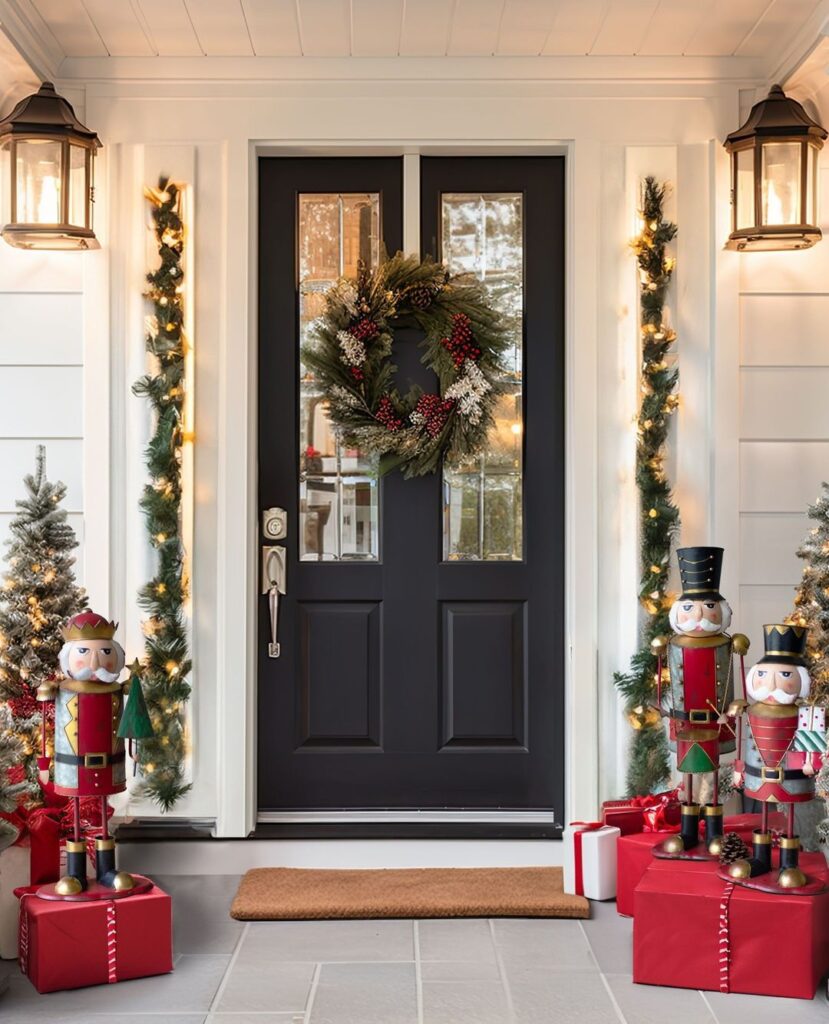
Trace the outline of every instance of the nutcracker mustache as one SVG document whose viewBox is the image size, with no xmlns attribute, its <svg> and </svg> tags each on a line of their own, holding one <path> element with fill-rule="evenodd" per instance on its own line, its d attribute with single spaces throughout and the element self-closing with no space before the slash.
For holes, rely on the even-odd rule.
<svg viewBox="0 0 829 1024">
<path fill-rule="evenodd" d="M 110 683 L 118 680 L 121 672 L 108 672 L 101 668 L 95 670 L 91 669 L 76 670 L 70 677 L 76 680 L 81 681 L 96 680 L 100 682 Z"/>
<path fill-rule="evenodd" d="M 675 602 L 671 608 L 669 615 L 670 625 L 675 633 L 691 633 L 699 631 L 712 634 L 725 632 L 731 623 L 732 613 L 731 609 L 726 601 L 722 599 L 719 603 L 722 619 L 721 623 L 715 623 L 704 617 L 699 620 L 695 620 L 686 624 L 679 624 L 678 619 L 680 601 Z"/>
</svg>

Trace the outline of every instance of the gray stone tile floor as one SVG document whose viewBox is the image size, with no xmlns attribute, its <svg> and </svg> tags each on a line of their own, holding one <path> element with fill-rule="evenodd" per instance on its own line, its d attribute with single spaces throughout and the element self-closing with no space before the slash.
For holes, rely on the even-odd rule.
<svg viewBox="0 0 829 1024">
<path fill-rule="evenodd" d="M 241 923 L 230 920 L 228 910 L 239 880 L 236 876 L 169 876 L 157 878 L 174 900 L 175 969 L 172 975 L 40 996 L 18 972 L 16 962 L 0 961 L 0 1024 L 47 1022 L 58 1024 L 293 1024 L 651 1024 L 786 1024 L 829 1024 L 829 1006 L 823 986 L 812 1002 L 633 985 L 630 976 L 632 922 L 617 916 L 614 904 L 592 904 L 592 918 L 585 922 L 533 919 Z"/>
</svg>

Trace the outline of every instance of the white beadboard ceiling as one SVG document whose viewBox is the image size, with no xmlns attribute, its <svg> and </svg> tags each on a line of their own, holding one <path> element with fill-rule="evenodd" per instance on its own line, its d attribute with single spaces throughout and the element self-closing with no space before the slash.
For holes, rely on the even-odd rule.
<svg viewBox="0 0 829 1024">
<path fill-rule="evenodd" d="M 822 0 L 1 0 L 0 17 L 10 35 L 27 34 L 57 61 L 74 58 L 199 57 L 525 57 L 584 56 L 739 57 L 772 59 L 782 55 L 822 5 Z"/>
</svg>

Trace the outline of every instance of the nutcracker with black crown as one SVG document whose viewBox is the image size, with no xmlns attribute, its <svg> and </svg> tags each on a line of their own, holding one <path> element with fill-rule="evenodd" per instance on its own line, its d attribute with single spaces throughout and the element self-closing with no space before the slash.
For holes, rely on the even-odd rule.
<svg viewBox="0 0 829 1024">
<path fill-rule="evenodd" d="M 72 617 L 61 630 L 65 643 L 60 653 L 60 667 L 65 678 L 55 687 L 45 683 L 38 691 L 39 702 L 55 701 L 54 732 L 54 786 L 56 793 L 69 797 L 73 803 L 74 825 L 72 839 L 67 841 L 67 873 L 55 884 L 42 886 L 37 893 L 40 898 L 77 901 L 118 898 L 148 891 L 152 883 L 146 878 L 116 870 L 114 841 L 107 831 L 107 796 L 126 790 L 125 739 L 133 743 L 152 736 L 152 727 L 136 672 L 126 682 L 119 681 L 125 662 L 124 649 L 114 640 L 117 624 L 94 612 L 85 612 Z M 88 881 L 86 867 L 86 844 L 81 823 L 80 799 L 100 797 L 103 834 L 95 840 L 96 880 Z M 42 779 L 47 780 L 51 762 L 46 752 L 44 732 L 44 754 L 37 760 Z M 129 695 L 125 709 L 124 694 Z"/>
<path fill-rule="evenodd" d="M 669 619 L 674 632 L 670 638 L 657 637 L 652 646 L 658 658 L 657 679 L 659 709 L 670 718 L 670 743 L 676 757 L 677 769 L 684 775 L 680 833 L 667 838 L 653 850 L 655 856 L 668 859 L 711 860 L 719 857 L 723 835 L 723 808 L 717 790 L 720 755 L 735 750 L 735 737 L 724 716 L 734 697 L 732 654 L 740 656 L 741 673 L 749 642 L 744 635 L 726 633 L 731 621 L 731 608 L 719 590 L 724 549 L 716 547 L 688 547 L 677 550 L 682 592 L 671 608 Z M 702 809 L 705 823 L 704 839 L 700 842 L 699 828 L 700 808 L 694 798 L 694 778 L 710 772 L 712 784 L 712 800 Z M 662 673 L 666 659 L 669 676 L 669 708 L 662 707 Z"/>
<path fill-rule="evenodd" d="M 806 875 L 799 866 L 800 842 L 794 827 L 795 804 L 812 800 L 815 794 L 815 760 L 799 753 L 798 735 L 809 723 L 801 714 L 800 705 L 808 698 L 811 684 L 804 657 L 807 635 L 806 627 L 786 624 L 772 624 L 763 626 L 765 654 L 749 672 L 746 682 L 747 700 L 736 700 L 728 710 L 736 720 L 739 756 L 734 765 L 734 783 L 743 788 L 745 795 L 762 803 L 760 829 L 753 832 L 753 857 L 735 861 L 720 872 L 731 881 L 767 892 L 797 892 L 802 896 L 825 891 L 824 881 Z M 772 837 L 768 824 L 769 804 L 784 804 L 787 808 L 787 834 L 779 839 L 779 861 L 777 873 L 773 872 Z"/>
</svg>

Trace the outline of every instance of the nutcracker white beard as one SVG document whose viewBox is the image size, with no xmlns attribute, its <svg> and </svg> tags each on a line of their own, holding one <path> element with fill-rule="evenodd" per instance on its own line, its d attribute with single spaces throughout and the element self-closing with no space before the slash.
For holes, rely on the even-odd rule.
<svg viewBox="0 0 829 1024">
<path fill-rule="evenodd" d="M 684 624 L 678 623 L 679 600 L 672 605 L 669 614 L 669 620 L 671 627 L 675 633 L 692 633 L 700 629 L 707 633 L 713 634 L 726 632 L 731 622 L 732 611 L 726 600 L 722 600 L 719 604 L 721 610 L 722 620 L 719 624 L 703 618 Z"/>
<path fill-rule="evenodd" d="M 86 681 L 94 679 L 101 682 L 110 683 L 118 681 L 125 662 L 125 653 L 118 642 L 113 641 L 111 645 L 117 652 L 119 666 L 116 672 L 109 672 L 100 667 L 96 669 L 85 669 L 69 673 L 68 659 L 72 646 L 71 642 L 64 644 L 59 654 L 59 665 L 64 675 L 77 681 Z"/>
<path fill-rule="evenodd" d="M 756 673 L 758 666 L 754 665 L 748 672 L 746 678 L 746 691 L 748 696 L 756 702 L 771 701 L 775 703 L 786 705 L 792 704 L 799 698 L 804 698 L 808 696 L 811 684 L 808 672 L 803 666 L 794 666 L 800 677 L 800 692 L 792 694 L 778 688 L 771 690 L 766 686 L 755 685 L 757 678 Z"/>
</svg>

